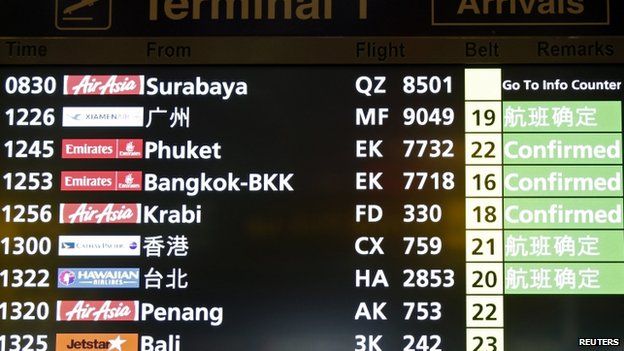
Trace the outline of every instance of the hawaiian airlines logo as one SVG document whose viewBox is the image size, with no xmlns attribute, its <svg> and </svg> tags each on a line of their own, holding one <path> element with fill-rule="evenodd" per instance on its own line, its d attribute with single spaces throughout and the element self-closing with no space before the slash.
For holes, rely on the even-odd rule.
<svg viewBox="0 0 624 351">
<path fill-rule="evenodd" d="M 93 224 L 119 224 L 140 223 L 141 219 L 141 205 L 136 203 L 111 203 L 107 204 L 101 203 L 82 203 L 64 204 L 60 204 L 60 214 L 59 223 L 78 224 L 82 223 Z"/>
<path fill-rule="evenodd" d="M 138 351 L 139 343 L 139 338 L 138 334 L 90 334 L 56 334 L 56 351 L 73 351 L 77 350 L 90 351 Z"/>
<path fill-rule="evenodd" d="M 59 286 L 68 287 L 73 285 L 76 281 L 76 275 L 74 271 L 72 270 L 60 270 L 58 276 L 58 278 Z"/>
<path fill-rule="evenodd" d="M 113 289 L 136 288 L 140 287 L 140 268 L 58 268 L 58 282 L 57 287 L 64 289 L 87 289 L 96 288 Z"/>
<path fill-rule="evenodd" d="M 142 172 L 138 171 L 65 171 L 61 173 L 61 191 L 142 191 Z"/>
<path fill-rule="evenodd" d="M 57 321 L 92 321 L 96 322 L 101 321 L 138 321 L 139 313 L 139 301 L 115 301 L 111 300 L 101 301 L 88 301 L 80 300 L 78 301 L 57 301 Z"/>
<path fill-rule="evenodd" d="M 141 237 L 137 235 L 119 235 L 115 236 L 109 235 L 86 235 L 82 236 L 76 235 L 61 235 L 59 238 L 59 256 L 141 256 L 140 247 Z"/>
<path fill-rule="evenodd" d="M 63 139 L 62 144 L 62 159 L 139 159 L 143 158 L 143 139 Z"/>
<path fill-rule="evenodd" d="M 144 76 L 138 75 L 69 75 L 64 77 L 64 95 L 143 95 L 144 91 Z"/>
</svg>

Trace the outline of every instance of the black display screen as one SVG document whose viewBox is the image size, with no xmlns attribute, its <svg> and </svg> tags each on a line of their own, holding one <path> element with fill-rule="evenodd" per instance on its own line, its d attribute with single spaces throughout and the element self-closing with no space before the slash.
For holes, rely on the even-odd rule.
<svg viewBox="0 0 624 351">
<path fill-rule="evenodd" d="M 624 220 L 621 39 L 617 36 L 539 37 L 550 27 L 560 35 L 575 35 L 582 26 L 586 35 L 617 34 L 619 24 L 611 15 L 620 4 L 589 5 L 583 2 L 458 2 L 417 4 L 368 2 L 272 2 L 220 1 L 146 1 L 136 6 L 136 23 L 132 24 L 118 2 L 57 0 L 32 13 L 52 20 L 21 30 L 16 17 L 2 26 L 0 68 L 0 351 L 96 350 L 141 351 L 251 350 L 266 351 L 505 351 L 624 350 Z M 415 6 L 428 12 L 415 17 L 427 38 L 404 29 L 405 10 Z M 396 13 L 396 23 L 385 25 L 384 11 Z M 25 5 L 8 2 L 3 17 Z M 318 37 L 327 23 L 335 23 L 327 37 Z M 204 32 L 212 22 L 215 32 Z"/>
</svg>

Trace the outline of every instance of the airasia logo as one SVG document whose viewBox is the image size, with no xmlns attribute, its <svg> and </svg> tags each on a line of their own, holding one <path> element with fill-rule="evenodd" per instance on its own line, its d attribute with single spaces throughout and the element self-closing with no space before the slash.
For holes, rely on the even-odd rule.
<svg viewBox="0 0 624 351">
<path fill-rule="evenodd" d="M 61 191 L 142 191 L 142 172 L 138 171 L 63 171 L 61 174 Z"/>
<path fill-rule="evenodd" d="M 144 91 L 144 76 L 136 75 L 68 75 L 64 77 L 64 95 L 143 95 Z"/>
<path fill-rule="evenodd" d="M 115 300 L 97 301 L 90 301 L 80 300 L 78 301 L 57 301 L 57 321 L 74 321 L 78 322 L 83 321 L 138 321 L 139 301 L 119 301 Z"/>
<path fill-rule="evenodd" d="M 60 214 L 59 223 L 64 224 L 117 224 L 140 223 L 140 212 L 141 208 L 140 204 L 105 204 L 101 203 L 97 204 L 81 203 L 83 204 L 60 204 Z"/>
<path fill-rule="evenodd" d="M 62 159 L 139 159 L 143 158 L 143 139 L 62 139 Z"/>
</svg>

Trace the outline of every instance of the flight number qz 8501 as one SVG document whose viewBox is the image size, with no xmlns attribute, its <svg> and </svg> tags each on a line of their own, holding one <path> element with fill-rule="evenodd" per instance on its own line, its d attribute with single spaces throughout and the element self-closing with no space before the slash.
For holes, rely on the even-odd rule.
<svg viewBox="0 0 624 351">
<path fill-rule="evenodd" d="M 445 94 L 451 94 L 453 91 L 452 76 L 443 77 L 437 76 L 403 76 L 402 83 L 402 90 L 404 94 L 411 95 L 415 94 L 420 95 L 428 94 L 432 95 Z M 382 95 L 387 93 L 386 82 L 387 84 L 387 76 L 359 76 L 355 82 L 355 88 L 357 92 L 365 96 Z"/>
</svg>

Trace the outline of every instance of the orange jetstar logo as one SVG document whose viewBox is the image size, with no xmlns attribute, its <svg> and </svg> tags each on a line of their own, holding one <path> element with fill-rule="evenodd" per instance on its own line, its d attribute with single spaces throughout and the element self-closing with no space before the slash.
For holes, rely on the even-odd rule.
<svg viewBox="0 0 624 351">
<path fill-rule="evenodd" d="M 138 334 L 57 334 L 56 339 L 56 351 L 73 351 L 77 350 L 88 351 L 138 351 L 139 341 Z"/>
</svg>

